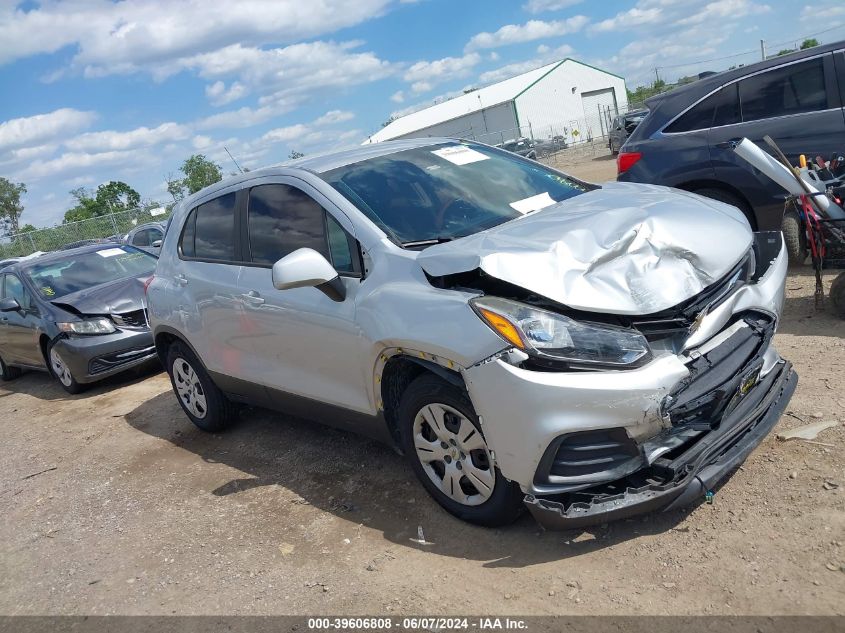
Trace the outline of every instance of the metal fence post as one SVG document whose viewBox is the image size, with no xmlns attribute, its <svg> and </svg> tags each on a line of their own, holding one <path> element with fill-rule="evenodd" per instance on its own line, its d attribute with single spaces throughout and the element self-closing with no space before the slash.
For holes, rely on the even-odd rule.
<svg viewBox="0 0 845 633">
<path fill-rule="evenodd" d="M 111 222 L 114 229 L 114 234 L 116 235 L 119 233 L 113 211 L 110 215 Z"/>
</svg>

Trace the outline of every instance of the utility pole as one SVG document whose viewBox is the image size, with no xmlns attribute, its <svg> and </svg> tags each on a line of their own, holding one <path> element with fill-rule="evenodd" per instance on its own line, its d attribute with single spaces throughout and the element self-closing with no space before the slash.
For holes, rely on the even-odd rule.
<svg viewBox="0 0 845 633">
<path fill-rule="evenodd" d="M 763 61 L 767 60 L 766 59 L 766 57 L 765 42 L 761 38 L 760 42 L 761 56 Z"/>
<path fill-rule="evenodd" d="M 659 83 L 660 81 L 659 73 L 658 70 L 660 70 L 656 67 L 655 66 L 654 73 L 655 71 L 656 83 Z"/>
</svg>

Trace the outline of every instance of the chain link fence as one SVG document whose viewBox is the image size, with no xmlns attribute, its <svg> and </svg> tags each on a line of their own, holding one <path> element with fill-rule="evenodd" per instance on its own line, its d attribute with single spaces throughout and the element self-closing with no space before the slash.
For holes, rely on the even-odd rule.
<svg viewBox="0 0 845 633">
<path fill-rule="evenodd" d="M 171 211 L 170 207 L 138 208 L 123 212 L 94 217 L 89 219 L 7 236 L 0 238 L 0 258 L 20 257 L 39 252 L 45 252 L 57 250 L 82 243 L 94 243 L 98 241 L 109 241 L 120 242 L 128 232 L 137 226 L 149 222 L 161 222 L 167 220 Z"/>
</svg>

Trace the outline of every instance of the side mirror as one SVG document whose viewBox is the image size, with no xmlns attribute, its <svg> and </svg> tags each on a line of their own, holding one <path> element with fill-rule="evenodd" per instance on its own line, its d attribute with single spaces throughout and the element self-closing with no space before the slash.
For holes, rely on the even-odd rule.
<svg viewBox="0 0 845 633">
<path fill-rule="evenodd" d="M 22 310 L 21 306 L 16 299 L 11 297 L 0 300 L 0 313 L 13 312 L 18 312 Z"/>
<path fill-rule="evenodd" d="M 279 290 L 283 290 L 304 287 L 314 287 L 320 290 L 333 300 L 339 302 L 345 299 L 346 289 L 337 272 L 324 256 L 311 248 L 300 248 L 277 261 L 272 268 L 272 279 L 274 287 Z"/>
<path fill-rule="evenodd" d="M 152 242 L 151 247 L 156 248 L 161 248 L 162 245 L 162 241 L 163 240 L 159 239 Z"/>
</svg>

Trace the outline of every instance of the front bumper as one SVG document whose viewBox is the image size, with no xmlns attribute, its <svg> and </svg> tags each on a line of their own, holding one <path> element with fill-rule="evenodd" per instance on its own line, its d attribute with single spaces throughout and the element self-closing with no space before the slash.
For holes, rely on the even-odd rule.
<svg viewBox="0 0 845 633">
<path fill-rule="evenodd" d="M 709 492 L 734 469 L 739 466 L 774 427 L 787 405 L 797 385 L 797 375 L 788 362 L 781 362 L 749 394 L 744 402 L 722 420 L 718 429 L 712 431 L 690 449 L 695 455 L 681 455 L 678 459 L 686 459 L 683 475 L 668 482 L 647 483 L 639 487 L 620 490 L 613 494 L 599 494 L 586 501 L 575 501 L 568 504 L 563 500 L 526 495 L 525 503 L 536 520 L 547 529 L 576 529 L 657 510 L 674 510 L 704 499 Z"/>
<path fill-rule="evenodd" d="M 56 348 L 78 383 L 91 383 L 152 361 L 158 357 L 150 330 L 135 331 L 131 330 L 121 330 L 112 334 L 97 336 L 78 336 L 61 338 L 56 344 Z"/>
</svg>

